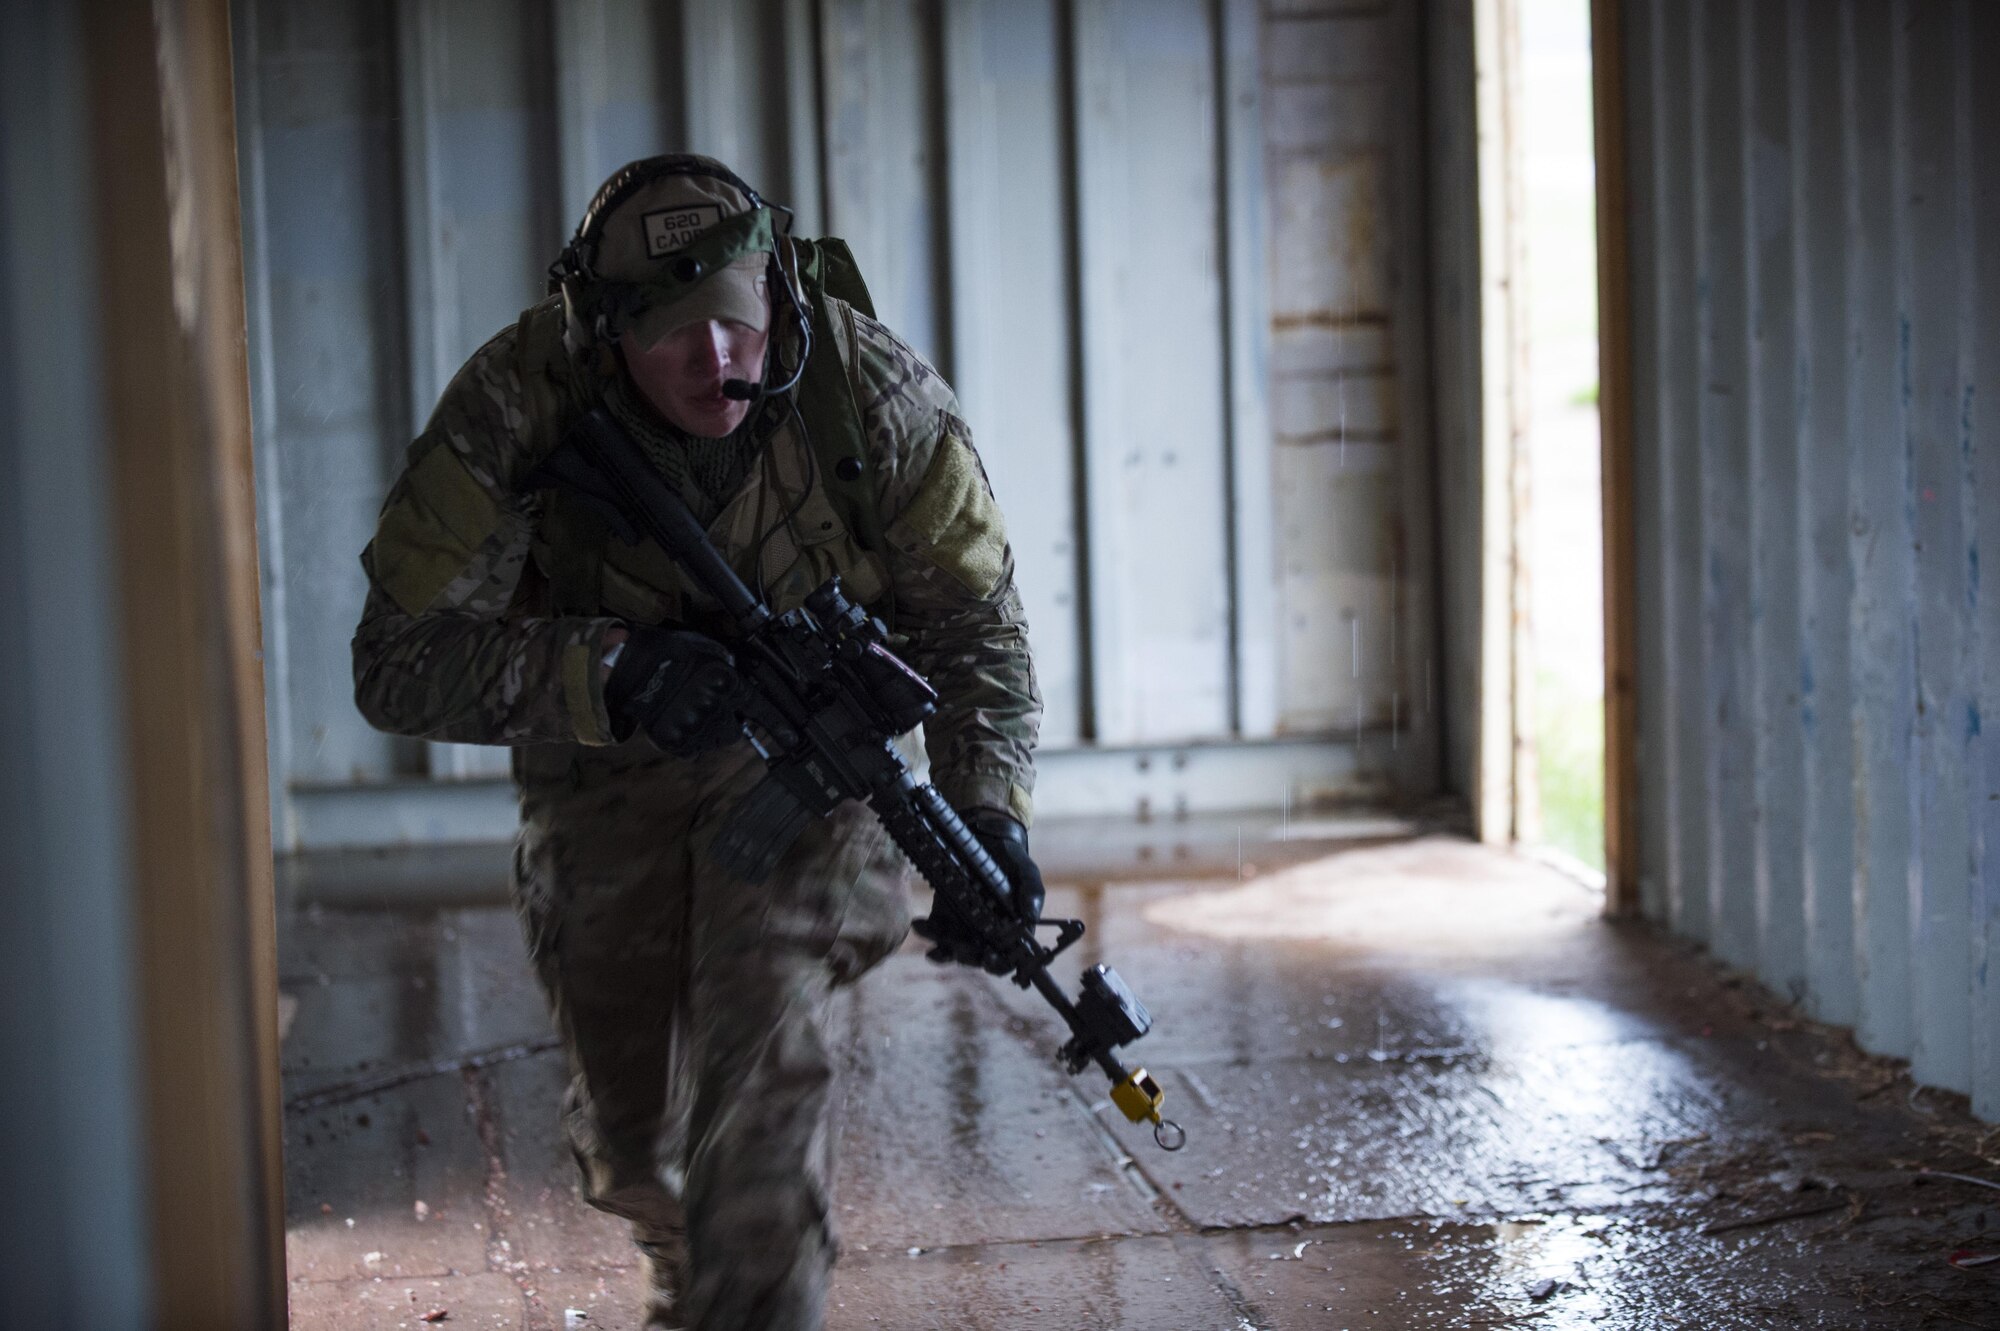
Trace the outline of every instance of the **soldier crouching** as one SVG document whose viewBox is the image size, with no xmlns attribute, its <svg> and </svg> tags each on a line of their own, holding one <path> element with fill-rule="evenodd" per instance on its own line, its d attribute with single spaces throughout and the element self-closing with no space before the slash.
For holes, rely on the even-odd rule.
<svg viewBox="0 0 2000 1331">
<path fill-rule="evenodd" d="M 950 389 L 925 361 L 874 320 L 844 245 L 791 239 L 779 214 L 717 161 L 679 155 L 634 162 L 605 183 L 554 270 L 556 291 L 481 348 L 454 377 L 390 492 L 364 561 L 371 592 L 353 643 L 357 704 L 375 726 L 429 740 L 512 745 L 522 816 L 512 883 L 535 969 L 549 997 L 573 1074 L 561 1112 L 590 1204 L 630 1221 L 650 1274 L 649 1326 L 708 1330 L 818 1328 L 832 1261 L 829 997 L 893 952 L 907 931 L 905 864 L 871 814 L 852 802 L 807 828 L 754 886 L 718 870 L 706 849 L 764 770 L 730 701 L 730 627 L 714 602 L 655 544 L 622 542 L 579 500 L 528 480 L 581 413 L 601 406 L 634 438 L 740 576 L 782 613 L 834 575 L 901 637 L 901 653 L 941 695 L 925 733 L 935 783 L 1004 868 L 1023 917 L 1039 912 L 1042 885 L 1026 845 L 1039 703 L 1001 518 Z M 948 917 L 921 921 L 940 958 L 954 953 Z"/>
</svg>

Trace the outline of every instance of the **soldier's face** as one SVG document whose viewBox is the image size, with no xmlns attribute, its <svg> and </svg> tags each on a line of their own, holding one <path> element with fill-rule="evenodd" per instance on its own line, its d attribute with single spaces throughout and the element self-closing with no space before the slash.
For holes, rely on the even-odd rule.
<svg viewBox="0 0 2000 1331">
<path fill-rule="evenodd" d="M 727 435 L 743 421 L 752 404 L 723 397 L 722 386 L 727 379 L 758 380 L 762 374 L 769 332 L 733 321 L 711 320 L 683 325 L 650 346 L 642 346 L 629 330 L 619 339 L 628 371 L 643 395 L 669 423 L 695 436 L 716 438 Z"/>
</svg>

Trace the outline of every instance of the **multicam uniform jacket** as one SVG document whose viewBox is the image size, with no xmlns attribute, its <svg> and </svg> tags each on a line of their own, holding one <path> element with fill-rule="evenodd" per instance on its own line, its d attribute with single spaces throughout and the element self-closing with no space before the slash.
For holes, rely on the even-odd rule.
<svg viewBox="0 0 2000 1331">
<path fill-rule="evenodd" d="M 599 671 L 605 633 L 618 624 L 675 622 L 726 636 L 714 606 L 651 541 L 625 545 L 570 496 L 529 488 L 526 479 L 597 385 L 560 353 L 561 307 L 551 298 L 487 343 L 455 376 L 388 496 L 373 540 L 362 557 L 371 590 L 353 644 L 357 703 L 372 725 L 431 740 L 527 746 L 600 746 L 614 743 Z M 950 387 L 924 360 L 881 325 L 831 296 L 825 297 L 837 345 L 813 353 L 840 356 L 868 442 L 883 536 L 881 551 L 864 549 L 836 509 L 789 412 L 772 403 L 757 428 L 769 436 L 741 488 L 714 515 L 708 532 L 728 561 L 782 613 L 836 572 L 857 602 L 878 602 L 889 591 L 901 653 L 940 692 L 940 708 L 924 728 L 934 785 L 960 809 L 983 805 L 1029 821 L 1040 702 L 1028 653 L 1025 621 L 1001 518 Z M 670 446 L 664 434 L 624 411 L 625 423 L 650 450 Z M 539 765 L 516 760 L 516 776 L 532 785 Z"/>
</svg>

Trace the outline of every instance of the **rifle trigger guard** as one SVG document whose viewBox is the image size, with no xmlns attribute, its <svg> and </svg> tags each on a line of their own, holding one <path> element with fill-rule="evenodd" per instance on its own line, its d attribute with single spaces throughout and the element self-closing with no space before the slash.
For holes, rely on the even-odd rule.
<svg viewBox="0 0 2000 1331">
<path fill-rule="evenodd" d="M 1037 921 L 1036 928 L 1054 927 L 1059 930 L 1056 942 L 1042 952 L 1045 963 L 1059 955 L 1082 937 L 1085 932 L 1085 922 L 1076 919 L 1044 918 Z"/>
<path fill-rule="evenodd" d="M 1033 928 L 1056 928 L 1059 932 L 1054 946 L 1044 946 L 1037 942 L 1033 948 L 1037 964 L 1043 968 L 1084 935 L 1085 924 L 1077 919 L 1043 918 L 1037 920 Z M 1025 990 L 1033 984 L 1029 966 L 1023 961 L 1017 967 L 1011 977 L 1016 986 Z"/>
</svg>

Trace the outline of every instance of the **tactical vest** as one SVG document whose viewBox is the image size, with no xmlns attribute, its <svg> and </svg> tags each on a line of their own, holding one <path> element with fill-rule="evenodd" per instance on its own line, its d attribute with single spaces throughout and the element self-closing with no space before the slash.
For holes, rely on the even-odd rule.
<svg viewBox="0 0 2000 1331">
<path fill-rule="evenodd" d="M 708 526 L 712 540 L 753 590 L 763 583 L 775 610 L 788 610 L 832 574 L 840 574 L 850 594 L 894 627 L 894 602 L 864 418 L 853 392 L 854 333 L 850 311 L 873 317 L 872 300 L 844 240 L 781 240 L 792 246 L 813 331 L 812 350 L 796 392 L 811 449 L 797 447 L 796 425 L 787 417 L 762 447 L 745 483 Z M 545 609 L 558 615 L 613 615 L 641 623 L 673 622 L 726 636 L 731 629 L 711 600 L 650 540 L 631 546 L 612 536 L 597 513 L 570 494 L 546 492 L 532 556 L 545 586 Z M 528 309 L 517 324 L 519 367 L 529 416 L 541 433 L 535 452 L 556 448 L 575 419 L 597 403 L 603 385 L 594 372 L 576 364 L 564 346 L 561 302 L 550 300 Z"/>
</svg>

